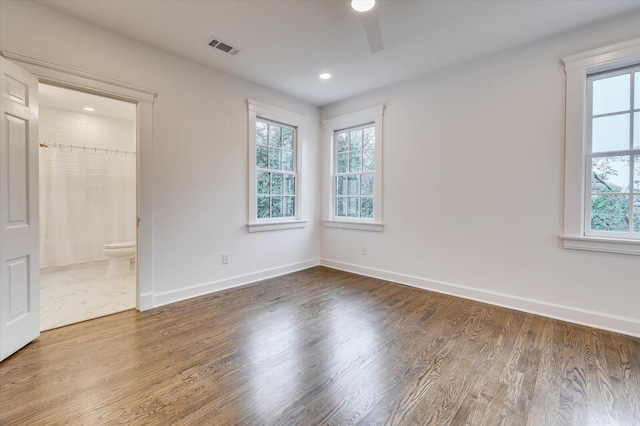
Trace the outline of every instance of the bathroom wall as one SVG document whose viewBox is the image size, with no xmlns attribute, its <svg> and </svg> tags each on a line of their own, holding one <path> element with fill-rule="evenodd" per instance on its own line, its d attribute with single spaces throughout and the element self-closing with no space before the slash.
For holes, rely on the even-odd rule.
<svg viewBox="0 0 640 426">
<path fill-rule="evenodd" d="M 52 10 L 43 5 L 29 1 L 2 1 L 0 5 L 0 49 L 14 52 L 153 89 L 159 94 L 153 106 L 153 243 L 153 294 L 143 294 L 145 299 L 152 298 L 155 305 L 192 296 L 224 287 L 317 264 L 319 250 L 318 233 L 319 224 L 317 168 L 319 123 L 319 108 L 308 103 L 268 88 L 233 77 Z M 248 203 L 248 171 L 247 98 L 308 117 L 306 173 L 304 184 L 304 215 L 308 220 L 305 228 L 271 232 L 247 233 Z M 224 266 L 220 258 L 223 253 L 229 253 L 230 263 Z"/>
<path fill-rule="evenodd" d="M 40 148 L 40 251 L 41 267 L 68 265 L 104 259 L 103 247 L 105 243 L 136 241 L 136 199 L 136 135 L 135 108 L 128 109 L 129 119 L 110 117 L 88 112 L 78 112 L 40 104 L 39 110 L 40 142 L 47 144 L 50 148 Z M 91 148 L 116 150 L 120 153 L 95 151 Z M 54 147 L 60 143 L 65 147 Z"/>
</svg>

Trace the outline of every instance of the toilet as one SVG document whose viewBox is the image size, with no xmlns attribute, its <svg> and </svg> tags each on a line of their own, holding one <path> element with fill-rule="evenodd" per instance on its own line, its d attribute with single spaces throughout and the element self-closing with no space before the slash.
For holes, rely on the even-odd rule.
<svg viewBox="0 0 640 426">
<path fill-rule="evenodd" d="M 103 250 L 104 254 L 110 258 L 110 262 L 108 267 L 107 276 L 114 276 L 126 274 L 131 270 L 130 262 L 133 257 L 135 257 L 136 251 L 136 243 L 135 242 L 124 242 L 105 244 Z"/>
</svg>

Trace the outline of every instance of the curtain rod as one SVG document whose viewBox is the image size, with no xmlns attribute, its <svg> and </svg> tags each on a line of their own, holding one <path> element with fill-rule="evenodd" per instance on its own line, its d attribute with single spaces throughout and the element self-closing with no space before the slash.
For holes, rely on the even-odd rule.
<svg viewBox="0 0 640 426">
<path fill-rule="evenodd" d="M 106 153 L 104 154 L 111 152 L 116 154 L 120 154 L 124 153 L 126 155 L 131 154 L 136 156 L 136 151 L 119 150 L 115 150 L 111 149 L 90 147 L 82 146 L 66 145 L 54 143 L 52 147 L 55 148 L 70 148 L 72 152 L 74 148 L 75 148 L 84 152 L 89 151 L 97 152 L 98 151 Z M 39 146 L 43 148 L 48 148 L 52 145 L 48 145 L 45 141 L 45 143 L 40 143 Z"/>
</svg>

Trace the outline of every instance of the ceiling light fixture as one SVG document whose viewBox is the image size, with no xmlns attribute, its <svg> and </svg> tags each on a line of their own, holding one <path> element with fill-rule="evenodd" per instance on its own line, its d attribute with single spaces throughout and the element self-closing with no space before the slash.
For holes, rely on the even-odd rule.
<svg viewBox="0 0 640 426">
<path fill-rule="evenodd" d="M 331 74 L 327 73 L 322 73 L 324 74 L 320 74 L 319 77 L 321 79 L 326 80 L 331 78 Z"/>
<path fill-rule="evenodd" d="M 94 112 L 95 110 L 94 108 L 90 107 L 84 107 L 83 110 L 90 112 Z"/>
<path fill-rule="evenodd" d="M 352 0 L 351 2 L 351 6 L 355 11 L 360 12 L 366 12 L 372 9 L 375 5 L 375 0 Z"/>
</svg>

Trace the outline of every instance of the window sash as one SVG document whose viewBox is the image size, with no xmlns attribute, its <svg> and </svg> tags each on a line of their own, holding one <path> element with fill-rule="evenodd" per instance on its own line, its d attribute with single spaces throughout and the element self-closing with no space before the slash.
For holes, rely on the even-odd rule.
<svg viewBox="0 0 640 426">
<path fill-rule="evenodd" d="M 373 151 L 375 160 L 375 156 L 378 146 L 375 121 L 359 125 L 335 130 L 333 134 L 333 146 L 332 183 L 333 191 L 331 195 L 332 203 L 331 216 L 339 220 L 344 220 L 370 222 L 374 222 L 375 196 L 375 186 L 374 191 L 371 195 L 361 195 L 361 175 L 372 175 L 375 184 L 375 170 L 378 165 L 374 163 L 374 170 L 362 170 L 364 166 L 362 153 L 366 151 Z M 362 144 L 358 150 L 352 150 L 350 146 L 346 151 L 338 152 L 338 135 L 344 133 L 349 133 L 370 128 L 374 129 L 374 144 L 372 149 L 363 149 Z M 338 156 L 341 154 L 349 154 L 355 152 L 361 152 L 361 158 L 360 171 L 350 172 L 338 172 Z M 337 194 L 337 183 L 338 177 L 348 177 L 351 176 L 358 176 L 359 187 L 357 195 L 341 195 Z M 338 208 L 339 198 L 346 201 L 350 198 L 358 198 L 357 216 L 352 216 L 348 215 L 348 206 L 345 204 L 345 215 L 338 215 Z M 362 198 L 370 198 L 372 202 L 372 212 L 371 217 L 362 217 Z"/>
<path fill-rule="evenodd" d="M 256 190 L 253 195 L 256 201 L 256 222 L 269 222 L 295 219 L 299 216 L 297 199 L 299 191 L 298 164 L 298 133 L 296 127 L 258 116 L 256 118 L 256 133 L 258 123 L 263 123 L 268 124 L 266 144 L 260 144 L 256 135 L 255 151 L 253 157 L 254 164 L 256 165 L 256 182 L 260 173 L 275 173 L 292 176 L 294 177 L 294 195 L 289 195 L 285 194 L 284 187 L 284 180 L 281 194 L 275 194 L 271 192 L 271 182 L 269 183 L 269 194 L 260 194 L 256 184 Z M 259 203 L 260 197 L 269 197 L 270 201 L 273 197 L 280 197 L 283 201 L 281 208 L 282 216 L 271 216 L 271 206 L 269 211 L 270 217 L 259 217 Z M 257 162 L 258 147 L 265 147 L 268 149 L 267 154 L 267 166 L 271 166 L 271 150 L 275 149 L 280 151 L 280 169 L 268 167 L 258 167 Z M 282 141 L 283 137 L 282 132 L 284 128 L 293 131 L 293 149 L 287 149 L 282 146 Z M 270 126 L 275 126 L 280 128 L 280 147 L 274 147 L 270 145 Z M 294 210 L 292 216 L 284 216 L 284 197 L 290 197 L 294 199 Z M 291 152 L 293 163 L 291 171 L 283 169 L 282 156 L 282 152 Z"/>
<path fill-rule="evenodd" d="M 636 81 L 635 73 L 640 72 L 640 64 L 608 71 L 587 75 L 587 90 L 586 133 L 585 175 L 584 236 L 624 239 L 635 239 L 640 240 L 640 232 L 634 232 L 635 212 L 634 206 L 636 199 L 640 198 L 640 191 L 634 190 L 634 168 L 639 166 L 635 163 L 640 160 L 640 146 L 633 148 L 639 141 L 634 141 L 635 113 L 640 112 L 640 107 L 636 109 L 635 88 L 640 81 Z M 619 76 L 630 74 L 630 87 L 629 108 L 620 111 L 598 114 L 593 114 L 593 88 L 596 81 Z M 629 157 L 629 179 L 627 192 L 608 192 L 594 191 L 592 179 L 593 173 L 593 159 L 605 157 Z M 592 229 L 593 196 L 623 196 L 628 197 L 628 209 L 627 213 L 628 227 L 626 231 L 605 231 Z M 628 114 L 629 118 L 629 143 L 627 149 L 613 150 L 602 152 L 593 152 L 593 127 L 594 119 Z"/>
</svg>

